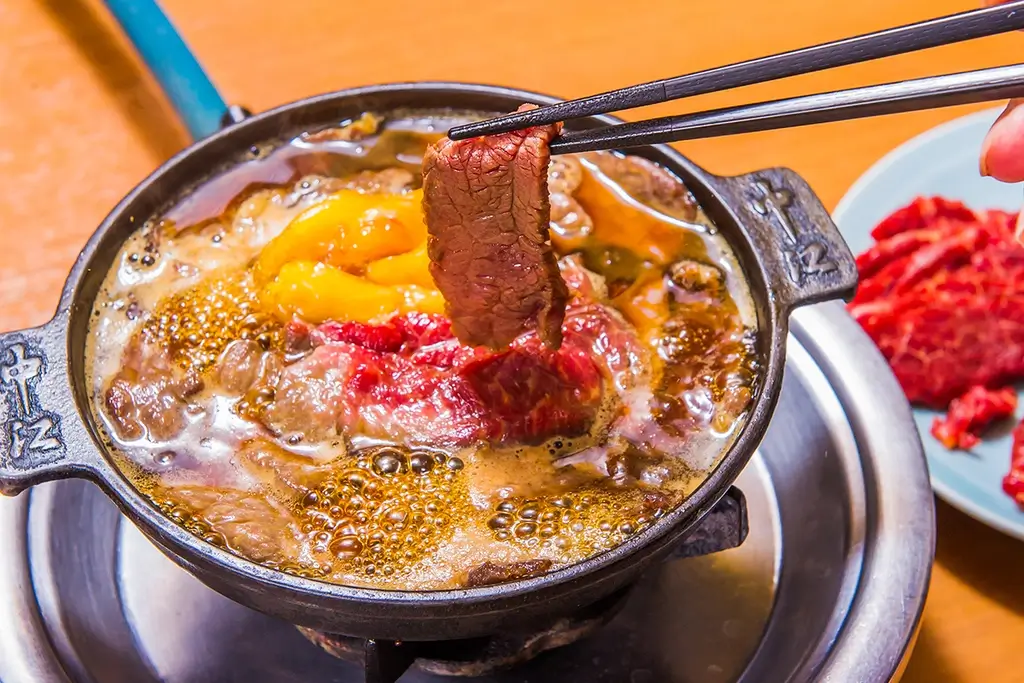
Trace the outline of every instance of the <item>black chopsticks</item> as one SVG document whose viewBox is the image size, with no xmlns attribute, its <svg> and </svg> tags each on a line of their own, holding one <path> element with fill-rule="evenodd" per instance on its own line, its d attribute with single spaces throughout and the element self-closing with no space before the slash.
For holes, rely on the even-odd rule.
<svg viewBox="0 0 1024 683">
<path fill-rule="evenodd" d="M 753 132 L 988 101 L 1024 97 L 1024 64 L 1008 66 L 833 92 L 715 110 L 688 115 L 675 116 L 604 127 L 589 131 L 567 132 L 552 141 L 550 147 L 552 155 L 612 149 L 627 149 L 638 146 Z"/>
<path fill-rule="evenodd" d="M 1017 0 L 997 6 L 971 11 L 690 74 L 647 83 L 452 128 L 448 134 L 451 139 L 463 139 L 617 111 L 824 70 L 1016 30 L 1024 29 L 1024 0 Z M 836 92 L 623 125 L 579 133 L 567 133 L 552 142 L 552 153 L 615 148 L 816 123 L 1021 96 L 1020 82 L 994 81 L 998 78 L 1018 78 L 1020 65 Z"/>
</svg>

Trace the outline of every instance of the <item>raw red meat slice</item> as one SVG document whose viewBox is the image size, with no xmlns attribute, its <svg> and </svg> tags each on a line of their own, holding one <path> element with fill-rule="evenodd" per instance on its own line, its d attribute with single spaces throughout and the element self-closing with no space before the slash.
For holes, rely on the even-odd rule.
<svg viewBox="0 0 1024 683">
<path fill-rule="evenodd" d="M 445 316 L 417 313 L 394 317 L 381 325 L 371 325 L 359 323 L 330 321 L 322 324 L 310 333 L 310 338 L 314 346 L 335 342 L 345 342 L 383 353 L 411 352 L 423 347 L 453 338 L 450 321 Z"/>
<path fill-rule="evenodd" d="M 1001 231 L 997 226 L 961 224 L 945 224 L 938 228 L 901 233 L 877 245 L 857 258 L 861 281 L 852 303 L 866 302 L 891 294 L 897 294 L 909 291 L 917 284 L 937 272 L 954 270 L 968 262 L 991 242 L 1003 238 Z"/>
<path fill-rule="evenodd" d="M 943 410 L 951 400 L 962 394 L 972 385 L 1001 386 L 1024 375 L 1024 299 L 1019 297 L 990 302 L 969 294 L 941 295 L 942 307 L 928 308 L 913 300 L 887 300 L 857 308 L 856 317 L 887 358 L 909 399 L 914 403 Z"/>
<path fill-rule="evenodd" d="M 996 421 L 1012 416 L 1017 408 L 1017 396 L 1013 389 L 1009 388 L 990 390 L 982 386 L 973 386 L 964 395 L 955 399 L 950 403 L 947 415 L 943 418 L 935 418 L 931 430 L 932 435 L 948 449 L 969 450 L 980 442 L 980 435 L 986 427 Z"/>
<path fill-rule="evenodd" d="M 397 353 L 402 347 L 405 342 L 405 337 L 397 325 L 392 321 L 382 325 L 371 325 L 354 322 L 341 322 L 329 321 L 314 329 L 310 336 L 312 343 L 317 346 L 335 342 L 347 342 L 374 351 L 382 353 Z"/>
<path fill-rule="evenodd" d="M 889 262 L 883 266 L 869 278 L 861 275 L 857 290 L 850 304 L 855 306 L 865 302 L 871 302 L 883 297 L 890 292 L 894 284 L 904 272 L 913 254 L 905 254 Z"/>
<path fill-rule="evenodd" d="M 989 210 L 979 215 L 979 218 L 991 232 L 1000 234 L 1010 241 L 1014 240 L 1015 232 L 1018 219 L 1018 214 L 999 210 Z"/>
<path fill-rule="evenodd" d="M 948 269 L 964 262 L 988 243 L 1004 241 L 1012 232 L 1005 230 L 1006 220 L 994 220 L 986 223 L 955 221 L 940 219 L 934 226 L 902 232 L 879 242 L 856 258 L 860 282 L 854 302 L 870 301 L 893 291 L 905 291 L 912 284 L 941 268 Z"/>
<path fill-rule="evenodd" d="M 287 367 L 275 387 L 275 399 L 263 416 L 270 429 L 279 432 L 303 432 L 307 437 L 320 438 L 334 434 L 359 434 L 419 444 L 458 446 L 484 440 L 495 443 L 535 443 L 554 436 L 574 436 L 588 431 L 598 418 L 608 394 L 630 384 L 648 367 L 643 348 L 630 327 L 602 304 L 572 307 L 563 327 L 563 344 L 555 351 L 532 332 L 515 339 L 508 350 L 500 352 L 461 345 L 441 322 L 443 318 L 417 315 L 396 317 L 382 325 L 324 323 L 310 335 L 316 347 L 311 355 Z"/>
<path fill-rule="evenodd" d="M 879 243 L 858 258 L 863 283 L 848 310 L 883 352 L 911 403 L 950 411 L 945 419 L 936 419 L 931 433 L 949 448 L 969 448 L 977 443 L 978 434 L 987 422 L 1014 411 L 1017 398 L 1010 389 L 990 390 L 1024 378 L 1024 248 L 1014 238 L 1018 215 L 996 210 L 974 213 L 962 204 L 940 198 L 920 198 L 882 221 L 871 234 Z M 1011 471 L 1003 482 L 1004 490 L 1024 506 L 1024 422 L 1015 431 Z"/>
<path fill-rule="evenodd" d="M 856 304 L 892 294 L 909 291 L 914 285 L 940 269 L 954 268 L 969 260 L 973 254 L 987 243 L 988 235 L 984 231 L 966 226 L 957 226 L 952 230 L 918 231 L 895 236 L 889 241 L 895 241 L 912 234 L 931 233 L 930 239 L 914 241 L 914 249 L 900 255 L 894 250 L 894 259 L 882 264 L 881 257 L 869 265 L 880 268 L 871 277 L 861 274 L 861 281 L 852 303 Z"/>
<path fill-rule="evenodd" d="M 596 417 L 602 401 L 604 378 L 585 338 L 577 333 L 570 332 L 571 340 L 565 340 L 558 352 L 552 352 L 534 335 L 528 336 L 506 353 L 472 357 L 459 369 L 459 375 L 474 394 L 478 396 L 490 423 L 488 438 L 499 441 L 514 440 L 535 440 L 560 434 L 573 435 L 585 432 Z"/>
<path fill-rule="evenodd" d="M 893 283 L 891 291 L 896 294 L 908 291 L 914 286 L 940 269 L 950 270 L 970 261 L 972 255 L 987 245 L 988 234 L 979 228 L 966 228 L 961 231 L 943 240 L 919 249 L 911 257 L 902 275 Z"/>
<path fill-rule="evenodd" d="M 874 276 L 895 261 L 901 261 L 919 248 L 935 242 L 945 231 L 926 229 L 920 229 L 900 233 L 876 244 L 865 252 L 857 256 L 856 261 L 861 282 Z"/>
<path fill-rule="evenodd" d="M 1008 495 L 1019 505 L 1024 509 L 1024 421 L 1013 430 L 1013 444 L 1011 454 L 1011 464 L 1009 473 L 1003 478 L 1003 490 Z"/>
<path fill-rule="evenodd" d="M 940 219 L 949 219 L 967 222 L 974 222 L 978 216 L 961 202 L 948 200 L 941 197 L 920 197 L 909 205 L 895 212 L 883 220 L 876 226 L 871 235 L 877 242 L 902 232 L 920 229 L 932 225 Z"/>
<path fill-rule="evenodd" d="M 942 409 L 973 385 L 1002 386 L 1024 376 L 1024 251 L 1012 238 L 1013 217 L 1002 212 L 986 212 L 976 224 L 950 233 L 948 226 L 940 230 L 947 236 L 887 265 L 865 282 L 849 310 L 885 354 L 911 402 Z"/>
</svg>

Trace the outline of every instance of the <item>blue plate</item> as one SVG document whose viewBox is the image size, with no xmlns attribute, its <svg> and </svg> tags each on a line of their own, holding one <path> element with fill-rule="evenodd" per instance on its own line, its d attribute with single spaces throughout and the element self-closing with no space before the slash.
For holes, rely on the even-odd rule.
<svg viewBox="0 0 1024 683">
<path fill-rule="evenodd" d="M 1017 212 L 1024 202 L 1021 186 L 1005 184 L 980 176 L 978 160 L 983 138 L 1001 110 L 990 110 L 966 116 L 935 128 L 900 146 L 877 163 L 856 182 L 835 209 L 834 218 L 844 236 L 856 254 L 872 245 L 870 231 L 886 216 L 921 195 L 938 195 L 962 201 L 973 209 L 995 208 Z M 971 452 L 948 451 L 929 434 L 935 411 L 915 409 L 915 418 L 927 455 L 933 488 L 942 499 L 982 522 L 1007 534 L 1024 540 L 1024 512 L 1002 491 L 1001 482 L 1009 467 L 1011 443 L 1008 427 L 989 436 Z"/>
</svg>

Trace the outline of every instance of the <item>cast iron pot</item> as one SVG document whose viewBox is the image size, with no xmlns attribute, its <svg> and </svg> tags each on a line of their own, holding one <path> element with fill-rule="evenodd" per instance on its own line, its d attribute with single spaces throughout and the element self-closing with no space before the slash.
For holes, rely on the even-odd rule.
<svg viewBox="0 0 1024 683">
<path fill-rule="evenodd" d="M 801 178 L 787 169 L 771 169 L 735 177 L 720 177 L 707 173 L 667 146 L 649 147 L 637 153 L 670 168 L 685 181 L 737 254 L 755 300 L 763 374 L 756 387 L 748 419 L 719 465 L 685 502 L 618 547 L 577 564 L 538 577 L 494 586 L 431 592 L 396 592 L 334 585 L 270 570 L 200 540 L 161 514 L 114 466 L 91 406 L 84 357 L 90 314 L 99 286 L 125 239 L 149 218 L 160 213 L 213 172 L 242 159 L 253 146 L 339 123 L 367 111 L 456 109 L 480 112 L 509 112 L 525 102 L 547 105 L 558 100 L 532 93 L 492 86 L 449 83 L 415 83 L 364 87 L 310 98 L 235 122 L 173 157 L 131 192 L 101 224 L 80 255 L 69 276 L 55 317 L 43 327 L 0 335 L 0 427 L 0 491 L 12 496 L 35 484 L 71 476 L 93 480 L 145 534 L 172 559 L 215 590 L 240 603 L 298 625 L 356 637 L 418 641 L 475 637 L 567 613 L 592 603 L 627 584 L 679 542 L 720 499 L 755 451 L 767 428 L 781 387 L 789 315 L 795 307 L 851 295 L 856 285 L 856 263 L 823 206 Z M 616 123 L 610 116 L 573 121 L 570 130 Z"/>
</svg>

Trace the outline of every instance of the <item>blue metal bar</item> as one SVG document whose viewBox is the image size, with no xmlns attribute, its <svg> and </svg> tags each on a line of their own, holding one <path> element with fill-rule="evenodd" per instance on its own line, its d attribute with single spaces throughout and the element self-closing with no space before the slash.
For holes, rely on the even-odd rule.
<svg viewBox="0 0 1024 683">
<path fill-rule="evenodd" d="M 174 27 L 155 0 L 106 0 L 106 4 L 167 96 L 193 138 L 200 139 L 214 133 L 222 127 L 222 120 L 229 108 Z"/>
</svg>

